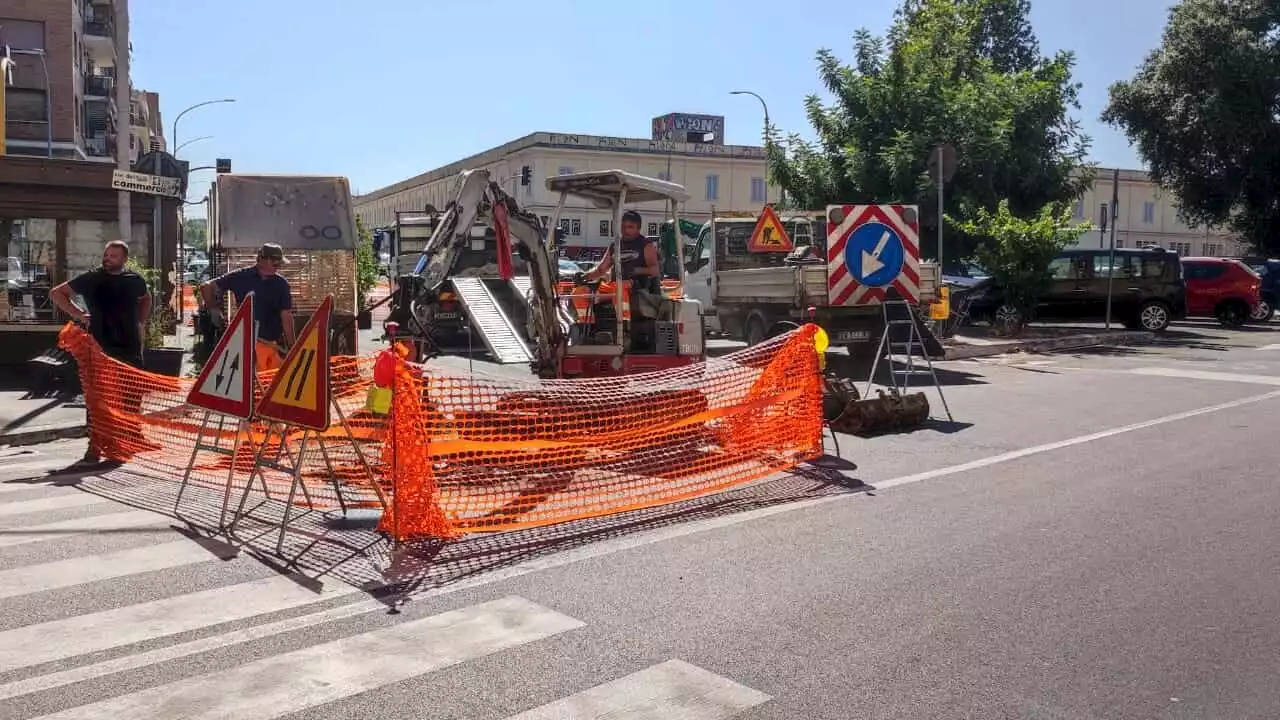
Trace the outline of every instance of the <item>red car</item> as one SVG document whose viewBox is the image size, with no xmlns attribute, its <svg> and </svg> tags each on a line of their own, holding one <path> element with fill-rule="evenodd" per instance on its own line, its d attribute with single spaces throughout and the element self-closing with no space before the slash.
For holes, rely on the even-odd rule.
<svg viewBox="0 0 1280 720">
<path fill-rule="evenodd" d="M 1225 327 L 1239 327 L 1245 324 L 1261 303 L 1261 277 L 1242 262 L 1233 259 L 1214 257 L 1182 257 L 1183 276 L 1187 292 L 1187 317 L 1214 317 Z"/>
</svg>

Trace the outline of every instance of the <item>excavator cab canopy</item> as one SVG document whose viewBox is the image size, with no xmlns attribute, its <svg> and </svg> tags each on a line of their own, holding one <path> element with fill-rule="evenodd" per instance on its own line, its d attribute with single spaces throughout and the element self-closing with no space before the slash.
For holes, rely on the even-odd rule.
<svg viewBox="0 0 1280 720">
<path fill-rule="evenodd" d="M 621 170 L 601 170 L 566 174 L 547 178 L 546 185 L 550 191 L 588 199 L 602 209 L 613 208 L 622 203 L 645 203 L 659 201 L 682 203 L 687 202 L 689 197 L 682 185 Z"/>
</svg>

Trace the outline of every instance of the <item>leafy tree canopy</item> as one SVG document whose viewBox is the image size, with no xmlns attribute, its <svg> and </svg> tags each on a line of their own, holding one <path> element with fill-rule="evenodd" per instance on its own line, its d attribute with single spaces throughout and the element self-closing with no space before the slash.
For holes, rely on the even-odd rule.
<svg viewBox="0 0 1280 720">
<path fill-rule="evenodd" d="M 833 203 L 909 202 L 920 205 L 923 226 L 937 223 L 936 187 L 926 168 L 930 151 L 939 141 L 951 144 L 957 151 L 957 173 L 947 188 L 947 209 L 966 207 L 994 209 L 1004 200 L 1015 216 L 1035 216 L 1043 207 L 1076 198 L 1091 178 L 1083 164 L 1089 141 L 1068 111 L 1077 107 L 1079 85 L 1072 82 L 1073 54 L 1064 51 L 1051 58 L 1042 57 L 1028 18 L 1029 0 L 905 0 L 885 38 L 864 29 L 855 34 L 853 61 L 847 65 L 826 48 L 818 52 L 819 76 L 833 102 L 825 103 L 816 94 L 806 98 L 806 111 L 818 139 L 811 143 L 794 134 L 779 141 L 771 130 L 766 140 L 771 179 L 788 193 L 792 205 L 814 209 Z"/>
<path fill-rule="evenodd" d="M 1147 57 L 1132 80 L 1112 85 L 1108 107 L 1101 118 L 1124 131 L 1156 180 L 1176 198 L 1185 219 L 1193 225 L 1227 226 L 1262 252 L 1280 253 L 1280 2 L 1273 0 L 1184 0 L 1172 9 L 1160 46 Z"/>
</svg>

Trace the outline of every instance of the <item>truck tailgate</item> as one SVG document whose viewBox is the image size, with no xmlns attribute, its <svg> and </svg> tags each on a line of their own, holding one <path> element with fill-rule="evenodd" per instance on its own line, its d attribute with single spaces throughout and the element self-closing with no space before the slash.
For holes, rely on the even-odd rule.
<svg viewBox="0 0 1280 720">
<path fill-rule="evenodd" d="M 732 303 L 784 303 L 798 305 L 823 305 L 827 304 L 826 265 L 808 265 L 724 270 L 717 272 L 716 301 Z"/>
</svg>

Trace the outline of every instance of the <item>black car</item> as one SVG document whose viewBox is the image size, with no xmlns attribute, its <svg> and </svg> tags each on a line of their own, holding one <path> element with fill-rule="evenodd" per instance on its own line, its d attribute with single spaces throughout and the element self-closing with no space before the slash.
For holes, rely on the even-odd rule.
<svg viewBox="0 0 1280 720">
<path fill-rule="evenodd" d="M 1280 260 L 1255 257 L 1237 258 L 1257 273 L 1261 280 L 1261 297 L 1262 301 L 1252 314 L 1250 319 L 1255 322 L 1269 322 L 1274 315 L 1278 296 L 1280 296 Z"/>
<path fill-rule="evenodd" d="M 1047 292 L 1037 303 L 1034 320 L 1083 321 L 1105 321 L 1109 285 L 1112 297 L 1112 318 L 1124 323 L 1126 327 L 1157 332 L 1165 330 L 1172 320 L 1183 318 L 1186 312 L 1186 292 L 1179 255 L 1160 248 L 1153 249 L 1116 249 L 1114 271 L 1111 265 L 1110 250 L 1071 249 L 1061 252 L 1049 265 L 1053 280 Z M 993 278 L 974 287 L 970 292 L 969 318 L 1001 325 L 1013 324 L 1020 319 L 1017 310 L 1004 302 L 1003 293 Z"/>
</svg>

